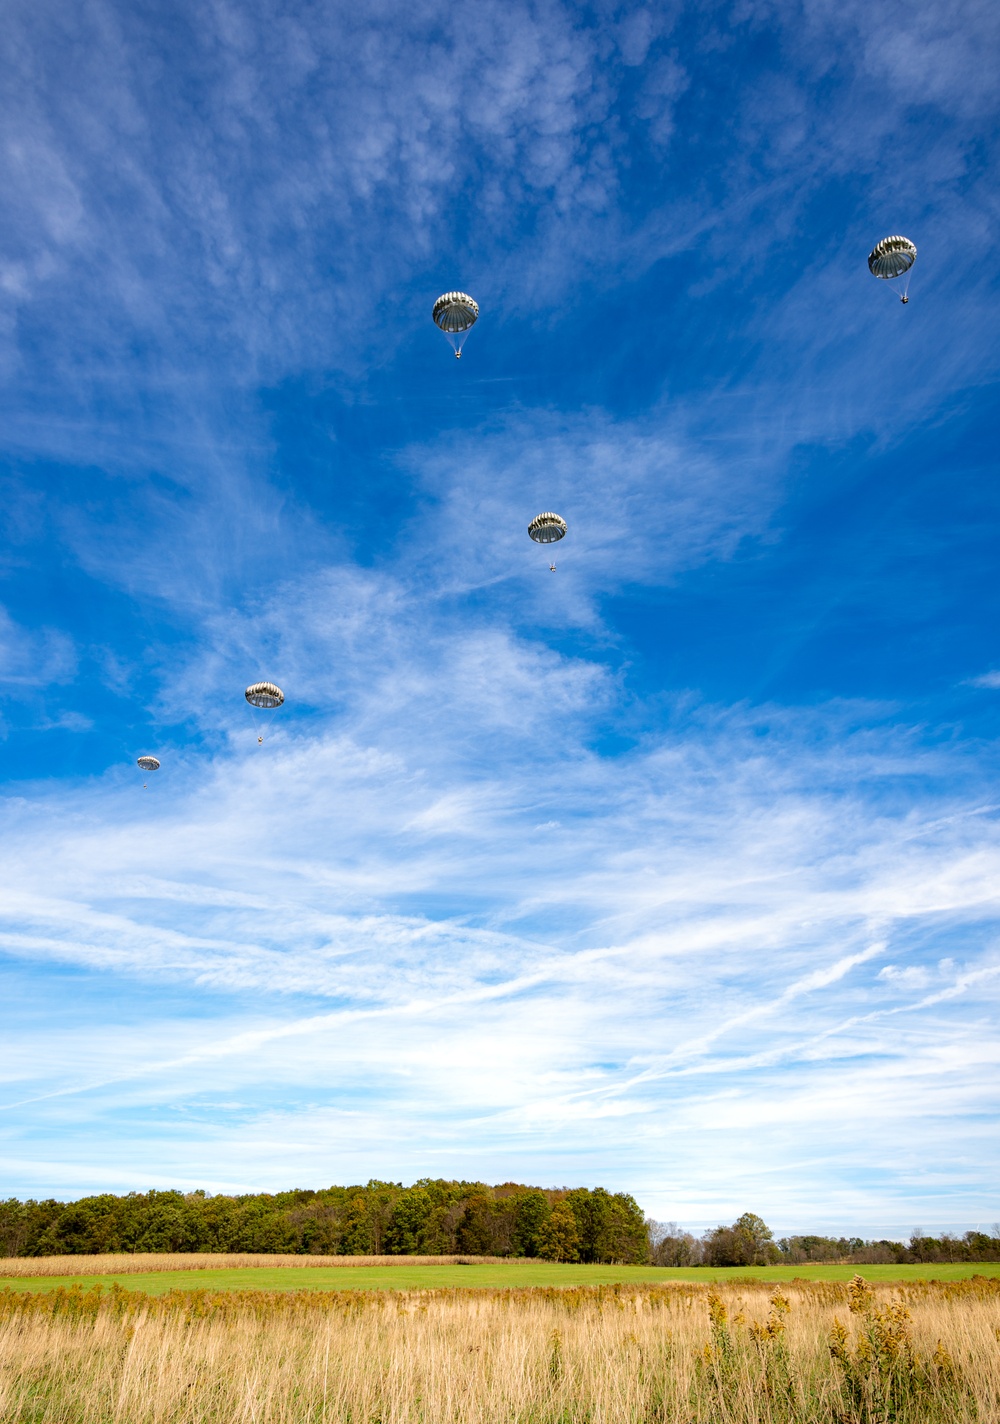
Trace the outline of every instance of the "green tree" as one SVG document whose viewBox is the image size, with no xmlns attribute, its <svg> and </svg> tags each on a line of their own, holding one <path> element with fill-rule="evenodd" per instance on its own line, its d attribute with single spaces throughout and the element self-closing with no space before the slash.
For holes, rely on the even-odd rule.
<svg viewBox="0 0 1000 1424">
<path fill-rule="evenodd" d="M 551 1214 L 551 1206 L 545 1193 L 537 1189 L 530 1189 L 520 1194 L 516 1199 L 515 1215 L 512 1246 L 513 1254 L 525 1257 L 536 1257 L 539 1253 L 539 1239 L 541 1230 Z"/>
<path fill-rule="evenodd" d="M 421 1231 L 420 1242 L 420 1252 L 430 1255 L 453 1255 L 457 1249 L 457 1229 L 465 1209 L 463 1201 L 459 1199 L 448 1202 L 444 1202 L 432 1207 Z"/>
<path fill-rule="evenodd" d="M 758 1215 L 747 1212 L 742 1215 L 730 1226 L 719 1226 L 704 1237 L 704 1251 L 707 1264 L 715 1266 L 745 1266 L 773 1264 L 780 1259 L 781 1254 L 773 1239 L 773 1233 Z"/>
<path fill-rule="evenodd" d="M 385 1233 L 385 1250 L 390 1254 L 417 1254 L 421 1251 L 420 1243 L 421 1235 L 432 1209 L 431 1198 L 425 1189 L 415 1187 L 401 1192 L 396 1199 Z"/>
<path fill-rule="evenodd" d="M 376 1255 L 385 1254 L 387 1250 L 386 1239 L 396 1203 L 403 1190 L 401 1184 L 387 1183 L 370 1179 L 365 1190 L 366 1204 L 372 1253 Z"/>
<path fill-rule="evenodd" d="M 349 1189 L 350 1195 L 346 1207 L 344 1225 L 344 1244 L 345 1254 L 354 1255 L 366 1255 L 375 1254 L 366 1194 L 361 1186 Z"/>
<path fill-rule="evenodd" d="M 651 1220 L 647 1222 L 650 1245 L 650 1259 L 654 1265 L 669 1267 L 682 1267 L 700 1264 L 702 1257 L 702 1244 L 696 1237 L 678 1227 L 676 1223 L 659 1223 Z"/>
<path fill-rule="evenodd" d="M 498 1202 L 482 1190 L 473 1195 L 467 1203 L 457 1227 L 456 1241 L 459 1251 L 477 1255 L 510 1255 L 510 1240 L 512 1235 L 513 1209 L 505 1202 Z"/>
<path fill-rule="evenodd" d="M 641 1264 L 649 1259 L 649 1240 L 644 1216 L 634 1198 L 625 1193 L 610 1194 L 605 1188 L 586 1189 L 582 1188 L 570 1192 L 565 1199 L 574 1213 L 580 1238 L 580 1259 L 585 1262 L 600 1262 Z"/>
<path fill-rule="evenodd" d="M 22 1203 L 14 1197 L 0 1203 L 0 1256 L 14 1257 L 26 1254 L 31 1235 L 32 1221 L 31 1208 L 37 1205 L 33 1202 Z"/>
<path fill-rule="evenodd" d="M 567 1200 L 562 1200 L 553 1207 L 548 1218 L 540 1228 L 537 1238 L 537 1255 L 543 1259 L 564 1262 L 579 1260 L 580 1235 L 574 1210 Z"/>
</svg>

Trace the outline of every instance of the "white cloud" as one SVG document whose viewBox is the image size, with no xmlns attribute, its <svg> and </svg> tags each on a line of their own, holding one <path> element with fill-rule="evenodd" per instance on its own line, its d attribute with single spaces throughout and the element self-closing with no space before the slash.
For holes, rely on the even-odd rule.
<svg viewBox="0 0 1000 1424">
<path fill-rule="evenodd" d="M 894 965 L 886 965 L 880 971 L 878 977 L 904 988 L 924 988 L 931 982 L 931 973 L 925 966 L 911 966 L 901 967 Z"/>
<path fill-rule="evenodd" d="M 772 540 L 791 454 L 801 445 L 908 435 L 939 393 L 990 378 L 983 332 L 993 309 L 949 254 L 989 225 L 966 179 L 971 50 L 937 7 L 899 34 L 884 12 L 750 9 L 748 26 L 779 25 L 783 74 L 762 73 L 734 99 L 716 192 L 681 189 L 670 161 L 685 103 L 699 115 L 698 43 L 730 44 L 720 8 L 685 53 L 668 13 L 627 12 L 592 28 L 569 6 L 304 8 L 283 16 L 261 3 L 179 9 L 171 37 L 99 0 L 67 19 L 46 4 L 15 7 L 8 37 L 19 53 L 6 172 L 12 205 L 0 285 L 9 300 L 10 446 L 98 466 L 116 483 L 102 508 L 51 501 L 53 526 L 89 576 L 174 620 L 142 662 L 164 768 L 146 794 L 129 767 L 7 801 L 0 829 L 1 945 L 31 1007 L 0 1050 L 1 1126 L 12 1191 L 171 1181 L 233 1186 L 429 1173 L 613 1182 L 661 1216 L 713 1218 L 750 1206 L 849 1223 L 879 1214 L 974 1214 L 995 1189 L 997 930 L 1000 862 L 991 749 L 934 744 L 886 707 L 712 707 L 693 690 L 643 704 L 614 665 L 605 599 L 737 557 Z M 740 337 L 753 350 L 688 399 L 649 376 L 645 415 L 559 414 L 520 393 L 487 420 L 464 395 L 432 444 L 396 442 L 391 469 L 415 503 L 363 569 L 302 498 L 271 483 L 277 442 L 248 387 L 348 369 L 342 400 L 375 399 L 376 376 L 427 320 L 426 296 L 461 276 L 483 300 L 482 342 L 509 321 L 524 341 L 553 322 L 632 320 L 652 265 L 687 254 L 699 272 L 690 315 L 669 337 L 683 353 L 720 292 L 778 269 Z M 929 298 L 901 312 L 857 280 L 871 238 L 914 219 Z M 77 653 L 66 636 L 0 624 L 6 682 L 26 685 L 71 677 Z M 876 198 L 800 254 L 819 184 L 848 175 Z M 259 750 L 239 694 L 259 674 L 287 686 L 287 712 Z M 912 167 L 889 141 L 920 93 L 940 105 L 941 133 Z M 525 533 L 531 515 L 554 506 L 571 525 L 554 578 Z M 99 648 L 108 686 L 137 688 L 135 657 Z M 817 111 L 815 92 L 835 50 L 854 75 Z M 633 208 L 622 192 L 653 161 L 664 193 Z M 60 338 L 39 361 L 28 339 L 57 313 Z M 885 350 L 909 375 L 885 398 Z M 180 87 L 172 44 L 189 51 Z"/>
<path fill-rule="evenodd" d="M 67 34 L 55 7 L 23 7 L 10 15 L 11 41 L 23 61 L 15 67 L 4 184 L 12 199 L 10 239 L 20 261 L 9 268 L 8 293 L 24 302 L 57 294 L 88 322 L 82 335 L 120 349 L 114 319 L 169 346 L 172 359 L 209 361 L 242 348 L 249 360 L 233 376 L 352 359 L 351 347 L 376 334 L 358 321 L 357 291 L 378 302 L 414 263 L 429 264 L 455 217 L 455 194 L 464 192 L 482 218 L 486 250 L 476 262 L 482 284 L 495 241 L 526 202 L 540 205 L 543 246 L 552 242 L 547 227 L 581 245 L 581 215 L 603 213 L 618 183 L 606 140 L 594 137 L 614 105 L 615 75 L 598 61 L 599 38 L 563 6 L 482 5 L 459 12 L 436 3 L 360 10 L 310 7 L 299 17 L 276 15 L 268 4 L 181 8 L 169 33 L 99 2 L 76 14 Z M 170 77 L 182 67 L 191 82 L 178 86 Z M 336 334 L 346 322 L 353 334 L 342 344 Z"/>
<path fill-rule="evenodd" d="M 731 155 L 721 190 L 696 203 L 667 174 L 662 197 L 647 193 L 641 216 L 631 217 L 626 192 L 633 162 L 625 121 L 639 120 L 660 164 L 685 97 L 693 104 L 688 127 L 701 131 L 706 119 L 690 71 L 712 46 L 731 43 L 726 5 L 699 11 L 685 51 L 677 43 L 675 8 L 628 7 L 612 21 L 589 23 L 571 6 L 485 3 L 459 11 L 431 0 L 409 7 L 306 7 L 293 18 L 264 3 L 181 7 L 168 33 L 104 0 L 65 19 L 54 4 L 15 4 L 8 24 L 14 64 L 4 167 L 9 249 L 0 282 L 15 312 L 58 313 L 64 335 L 55 374 L 64 393 L 115 392 L 137 343 L 158 353 L 145 374 L 151 391 L 169 389 L 181 418 L 199 383 L 209 390 L 338 369 L 362 376 L 425 323 L 433 289 L 457 280 L 475 288 L 489 317 L 544 327 L 594 279 L 603 293 L 638 279 L 662 256 L 707 249 L 718 253 L 717 282 L 742 280 L 768 262 L 786 261 L 805 208 L 832 171 L 881 175 L 879 155 L 897 139 L 902 115 L 916 98 L 967 124 L 988 99 L 992 7 L 931 5 L 913 13 L 821 4 L 766 12 L 786 42 L 782 73 L 764 74 L 725 98 Z M 933 232 L 939 252 L 985 221 L 965 188 L 965 137 L 948 132 L 918 166 L 900 162 L 884 201 Z M 821 269 L 836 254 L 827 242 L 808 264 L 818 310 L 838 299 Z M 814 86 L 828 71 L 834 52 L 852 77 L 817 109 Z M 949 180 L 926 184 L 927 165 L 957 164 Z M 764 204 L 769 222 L 749 225 L 747 214 Z M 407 292 L 416 278 L 425 292 L 417 309 Z M 737 23 L 765 24 L 764 12 L 752 10 Z"/>
<path fill-rule="evenodd" d="M 76 666 L 76 652 L 71 638 L 60 630 L 52 628 L 28 629 L 16 623 L 5 609 L 0 608 L 0 676 L 5 684 L 21 688 L 42 686 L 52 682 L 63 682 L 72 677 Z"/>
<path fill-rule="evenodd" d="M 752 1204 L 803 1217 L 821 1180 L 845 1225 L 896 1205 L 930 1219 L 936 1199 L 912 1153 L 958 1162 L 939 1188 L 954 1204 L 984 1202 L 994 1156 L 985 1138 L 974 1161 L 962 1156 L 979 1115 L 994 1108 L 994 1042 L 982 1016 L 1000 988 L 991 953 L 1000 906 L 1000 840 L 976 793 L 982 768 L 959 749 L 925 750 L 906 728 L 850 731 L 848 710 L 766 710 L 767 738 L 752 714 L 688 705 L 664 731 L 633 707 L 636 749 L 606 759 L 590 746 L 607 708 L 620 715 L 621 694 L 602 665 L 570 660 L 494 626 L 474 651 L 468 630 L 441 621 L 411 632 L 413 590 L 355 572 L 303 583 L 291 617 L 316 670 L 302 685 L 316 712 L 290 703 L 283 731 L 258 748 L 249 727 L 235 723 L 210 760 L 163 750 L 164 769 L 150 794 L 121 778 L 9 808 L 3 843 L 4 953 L 59 982 L 66 967 L 114 987 L 96 1028 L 32 1030 L 32 1055 L 12 1035 L 2 1064 L 8 1108 L 0 1117 L 10 1160 L 26 1160 L 27 1124 L 59 1125 L 60 1158 L 78 1161 L 78 1183 L 107 1182 L 107 1154 L 121 1160 L 119 1184 L 184 1176 L 224 1184 L 443 1172 L 553 1180 L 600 1179 L 637 1190 L 649 1209 L 690 1219 Z M 210 656 L 184 674 L 209 716 L 232 701 L 225 667 Z M 905 965 L 915 944 L 940 963 L 924 1001 Z M 123 1158 L 115 1134 L 123 1113 L 146 1123 Z M 869 1188 L 837 1184 L 842 1173 L 875 1164 Z M 178 1016 L 172 1005 L 197 992 L 200 1017 Z M 707 1170 L 726 1140 L 726 1185 Z M 164 1138 L 147 1125 L 164 1112 L 173 1124 Z M 16 1168 L 33 1190 L 45 1167 Z M 927 797 L 931 777 L 951 791 Z"/>
</svg>

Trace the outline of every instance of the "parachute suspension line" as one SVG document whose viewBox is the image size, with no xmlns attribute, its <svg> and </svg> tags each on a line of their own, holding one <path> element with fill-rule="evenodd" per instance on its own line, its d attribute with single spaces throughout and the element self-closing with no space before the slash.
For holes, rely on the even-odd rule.
<svg viewBox="0 0 1000 1424">
<path fill-rule="evenodd" d="M 258 745 L 262 744 L 263 739 L 252 704 L 248 702 L 247 706 L 250 714 L 254 732 L 257 737 Z"/>
<path fill-rule="evenodd" d="M 454 353 L 456 359 L 461 359 L 464 345 L 469 333 L 469 329 L 459 332 L 445 331 L 446 338 L 453 349 Z"/>
</svg>

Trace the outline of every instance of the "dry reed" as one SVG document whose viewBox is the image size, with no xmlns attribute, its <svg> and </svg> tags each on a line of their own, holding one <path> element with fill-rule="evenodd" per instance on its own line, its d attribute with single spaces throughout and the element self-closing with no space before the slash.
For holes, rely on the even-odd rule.
<svg viewBox="0 0 1000 1424">
<path fill-rule="evenodd" d="M 872 1288 L 796 1281 L 779 1294 L 756 1280 L 728 1284 L 484 1291 L 362 1292 L 174 1292 L 154 1298 L 116 1286 L 109 1291 L 58 1288 L 47 1293 L 0 1291 L 0 1419 L 24 1424 L 365 1424 L 866 1424 L 996 1424 L 1000 1417 L 1000 1281 L 977 1280 Z M 882 1326 L 896 1343 L 882 1361 Z"/>
<path fill-rule="evenodd" d="M 255 1267 L 289 1267 L 418 1266 L 460 1264 L 508 1264 L 512 1258 L 458 1255 L 438 1256 L 332 1256 L 287 1254 L 220 1253 L 155 1253 L 75 1255 L 0 1258 L 0 1277 L 80 1276 Z"/>
</svg>

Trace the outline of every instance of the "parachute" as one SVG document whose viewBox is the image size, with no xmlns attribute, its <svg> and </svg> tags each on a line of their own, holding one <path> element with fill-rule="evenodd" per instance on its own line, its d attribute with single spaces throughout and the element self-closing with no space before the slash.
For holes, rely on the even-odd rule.
<svg viewBox="0 0 1000 1424">
<path fill-rule="evenodd" d="M 535 542 L 544 545 L 554 544 L 563 538 L 567 532 L 567 524 L 559 515 L 552 512 L 544 512 L 535 517 L 528 526 L 529 537 Z M 550 572 L 556 572 L 556 566 L 554 562 L 549 565 Z"/>
<path fill-rule="evenodd" d="M 479 317 L 479 307 L 475 300 L 467 294 L 459 291 L 452 291 L 443 294 L 435 301 L 432 313 L 434 322 L 445 335 L 454 349 L 456 358 L 461 358 L 462 348 L 469 332 Z"/>
<path fill-rule="evenodd" d="M 875 277 L 886 280 L 893 280 L 903 276 L 905 280 L 901 298 L 903 305 L 908 302 L 909 273 L 914 264 L 917 254 L 916 246 L 907 238 L 901 235 L 892 235 L 881 240 L 873 249 L 868 258 L 869 269 Z"/>
<path fill-rule="evenodd" d="M 559 515 L 552 512 L 544 512 L 535 517 L 528 526 L 528 534 L 534 542 L 545 545 L 557 542 L 566 535 L 568 528 L 567 524 Z"/>
<path fill-rule="evenodd" d="M 269 711 L 273 711 L 281 707 L 284 702 L 284 694 L 280 688 L 272 682 L 264 681 L 247 686 L 245 693 L 245 699 L 250 708 L 255 730 L 258 734 L 258 744 L 262 744 L 264 739 L 254 715 L 254 709 Z"/>
<path fill-rule="evenodd" d="M 281 689 L 271 682 L 261 682 L 249 686 L 245 692 L 246 701 L 254 708 L 272 710 L 281 706 L 284 701 L 284 695 Z"/>
<path fill-rule="evenodd" d="M 159 770 L 161 764 L 158 758 L 152 755 L 142 755 L 137 758 L 137 765 L 142 772 L 147 773 Z M 147 784 L 144 780 L 143 789 L 147 789 Z"/>
</svg>

